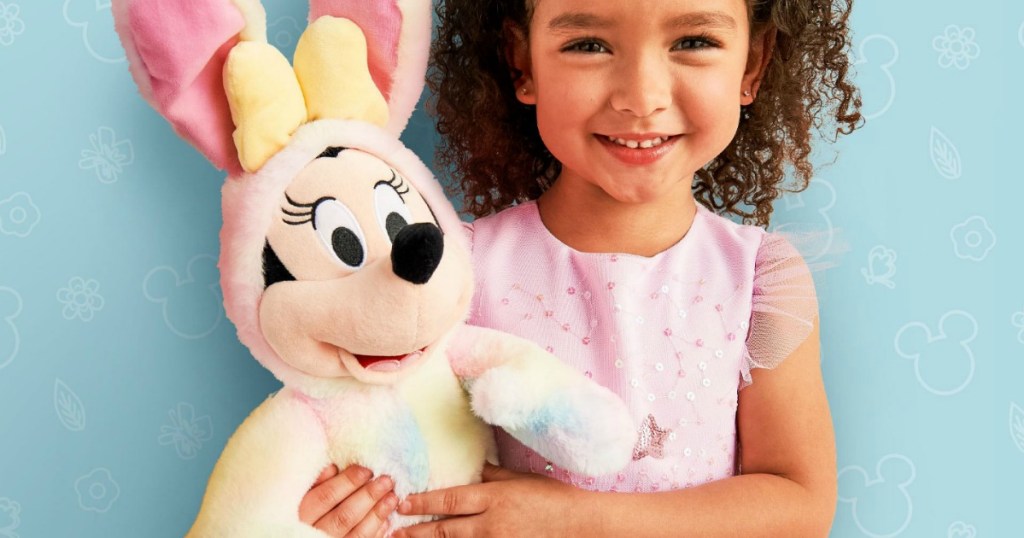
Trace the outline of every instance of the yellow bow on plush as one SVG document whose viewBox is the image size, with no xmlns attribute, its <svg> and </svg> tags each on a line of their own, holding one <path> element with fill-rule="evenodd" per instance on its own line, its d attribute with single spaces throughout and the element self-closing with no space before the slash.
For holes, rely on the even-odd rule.
<svg viewBox="0 0 1024 538">
<path fill-rule="evenodd" d="M 257 170 L 273 155 L 285 146 L 297 128 L 308 121 L 330 118 L 366 121 L 383 127 L 388 122 L 388 105 L 372 79 L 368 68 L 366 39 L 361 29 L 349 19 L 322 16 L 308 26 L 297 44 L 293 68 L 279 51 L 265 41 L 243 40 L 230 51 L 225 65 L 224 84 L 235 129 L 233 136 L 241 165 L 248 173 Z"/>
</svg>

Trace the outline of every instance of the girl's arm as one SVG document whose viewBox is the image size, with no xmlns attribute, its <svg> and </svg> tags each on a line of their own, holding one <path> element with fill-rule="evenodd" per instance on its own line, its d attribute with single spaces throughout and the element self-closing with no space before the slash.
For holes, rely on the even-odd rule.
<svg viewBox="0 0 1024 538">
<path fill-rule="evenodd" d="M 678 491 L 630 494 L 581 491 L 549 478 L 491 469 L 486 483 L 411 496 L 400 512 L 467 516 L 409 527 L 394 536 L 455 538 L 492 535 L 529 537 L 568 535 L 603 536 L 783 536 L 808 537 L 827 536 L 833 519 L 837 494 L 834 433 L 821 374 L 817 320 L 810 337 L 776 368 L 752 370 L 753 384 L 740 391 L 737 425 L 742 447 L 742 475 Z"/>
</svg>

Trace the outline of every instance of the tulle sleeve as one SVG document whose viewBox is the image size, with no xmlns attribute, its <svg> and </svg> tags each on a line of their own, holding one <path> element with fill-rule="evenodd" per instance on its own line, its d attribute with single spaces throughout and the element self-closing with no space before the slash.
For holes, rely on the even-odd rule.
<svg viewBox="0 0 1024 538">
<path fill-rule="evenodd" d="M 788 239 L 778 233 L 767 233 L 763 238 L 756 257 L 752 294 L 752 309 L 744 359 L 741 365 L 741 389 L 751 383 L 750 370 L 754 368 L 775 368 L 811 334 L 818 311 L 818 307 L 813 279 L 810 270 L 799 252 Z"/>
</svg>

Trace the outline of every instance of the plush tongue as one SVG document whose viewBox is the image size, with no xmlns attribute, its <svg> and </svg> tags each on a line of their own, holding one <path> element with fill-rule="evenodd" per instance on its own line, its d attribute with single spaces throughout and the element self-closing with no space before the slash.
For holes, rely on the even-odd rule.
<svg viewBox="0 0 1024 538">
<path fill-rule="evenodd" d="M 389 372 L 401 369 L 401 361 L 407 358 L 419 355 L 424 350 L 420 350 L 409 354 L 393 356 L 384 356 L 354 355 L 361 367 L 370 371 L 384 371 Z"/>
<path fill-rule="evenodd" d="M 372 371 L 393 371 L 398 370 L 401 366 L 401 361 L 408 355 L 388 356 L 376 356 L 354 355 L 358 362 L 363 368 Z"/>
</svg>

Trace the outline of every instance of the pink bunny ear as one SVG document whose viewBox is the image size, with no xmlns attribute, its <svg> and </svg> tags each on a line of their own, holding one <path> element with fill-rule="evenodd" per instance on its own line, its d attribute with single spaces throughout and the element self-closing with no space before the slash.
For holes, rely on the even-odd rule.
<svg viewBox="0 0 1024 538">
<path fill-rule="evenodd" d="M 214 165 L 233 174 L 241 170 L 232 136 L 234 128 L 223 84 L 223 67 L 228 53 L 239 40 L 238 36 L 247 24 L 245 18 L 232 0 L 169 1 L 165 0 L 115 0 L 112 7 L 117 31 L 126 50 L 130 71 L 144 98 L 168 121 L 179 135 L 194 146 Z"/>
<path fill-rule="evenodd" d="M 401 134 L 413 112 L 424 87 L 431 33 L 431 0 L 310 0 L 310 22 L 325 15 L 350 19 L 362 29 L 367 39 L 370 72 L 375 83 L 388 102 L 390 115 L 386 130 L 397 136 Z"/>
</svg>

